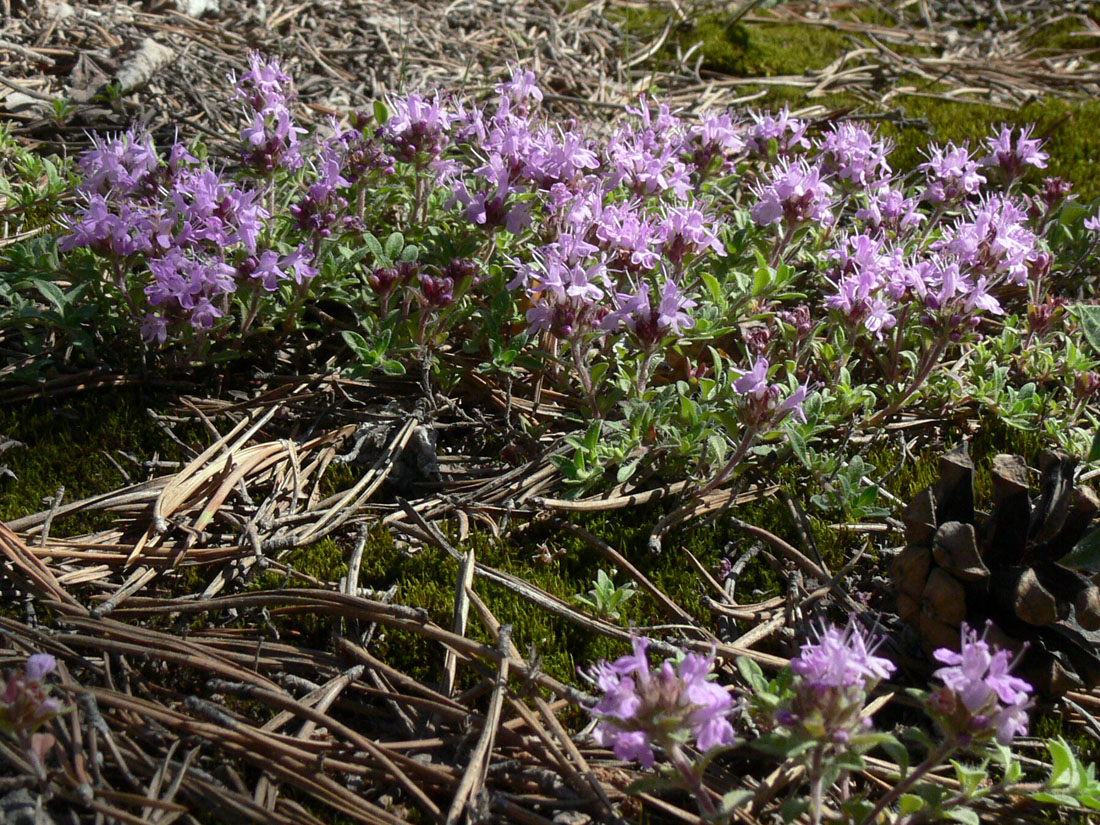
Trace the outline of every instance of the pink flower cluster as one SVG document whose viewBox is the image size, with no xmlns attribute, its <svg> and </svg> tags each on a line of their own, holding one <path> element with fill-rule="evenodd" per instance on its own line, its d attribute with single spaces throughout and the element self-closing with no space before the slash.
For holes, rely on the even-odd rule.
<svg viewBox="0 0 1100 825">
<path fill-rule="evenodd" d="M 146 341 L 163 345 L 173 328 L 187 324 L 199 332 L 209 330 L 230 312 L 230 301 L 240 288 L 273 292 L 286 281 L 302 284 L 315 276 L 314 252 L 303 244 L 287 253 L 260 245 L 271 217 L 262 203 L 262 190 L 243 185 L 192 156 L 183 144 L 174 144 L 165 162 L 158 154 L 149 135 L 137 127 L 115 138 L 95 138 L 93 147 L 80 158 L 79 167 L 84 177 L 80 190 L 88 200 L 71 221 L 69 233 L 58 242 L 62 252 L 86 247 L 110 258 L 114 284 L 135 313 L 141 312 L 130 292 L 134 272 L 148 271 L 142 291 L 151 311 L 145 313 L 141 331 Z M 289 80 L 274 61 L 266 63 L 252 53 L 250 70 L 237 83 L 237 99 L 243 100 L 254 117 L 242 133 L 247 162 L 269 173 L 277 168 L 296 169 L 304 164 L 297 136 L 304 130 L 289 125 Z M 320 175 L 310 194 L 315 204 L 324 201 L 334 189 L 349 183 L 339 175 L 339 159 L 322 151 Z"/>
<path fill-rule="evenodd" d="M 1007 651 L 993 647 L 986 640 L 964 624 L 961 633 L 960 652 L 944 648 L 934 651 L 934 659 L 947 666 L 935 671 L 934 676 L 945 684 L 928 699 L 930 708 L 951 735 L 955 736 L 963 746 L 993 738 L 1002 745 L 1010 744 L 1014 736 L 1027 734 L 1028 727 L 1028 713 L 1033 686 L 1010 672 L 1015 663 Z"/>
<path fill-rule="evenodd" d="M 674 741 L 693 740 L 701 752 L 734 742 L 733 730 L 728 718 L 735 704 L 729 693 L 709 678 L 714 657 L 688 653 L 677 664 L 667 659 L 655 670 L 651 669 L 646 653 L 648 642 L 644 637 L 634 637 L 632 653 L 609 664 L 603 660 L 592 668 L 591 674 L 604 695 L 590 711 L 597 721 L 594 733 L 597 743 L 612 748 L 619 759 L 639 761 L 644 767 L 651 767 L 655 760 L 654 747 L 663 747 Z"/>
<path fill-rule="evenodd" d="M 882 639 L 864 633 L 853 614 L 845 628 L 841 629 L 831 624 L 823 624 L 817 631 L 816 639 L 802 644 L 799 656 L 791 660 L 790 667 L 796 678 L 793 688 L 795 695 L 776 710 L 776 721 L 783 726 L 800 729 L 808 737 L 844 746 L 870 726 L 871 720 L 862 713 L 868 694 L 883 679 L 889 678 L 896 668 L 892 662 L 874 654 Z"/>
<path fill-rule="evenodd" d="M 236 88 L 232 99 L 244 101 L 249 124 L 241 131 L 241 140 L 245 147 L 244 158 L 247 165 L 269 174 L 278 168 L 295 169 L 302 167 L 299 137 L 307 131 L 295 124 L 290 107 L 295 97 L 290 90 L 291 78 L 281 70 L 278 62 L 273 59 L 265 61 L 258 53 L 252 52 L 249 57 L 250 70 L 238 79 L 232 74 L 229 79 Z"/>
<path fill-rule="evenodd" d="M 60 701 L 48 695 L 48 685 L 44 679 L 57 667 L 54 657 L 48 654 L 34 654 L 28 658 L 22 673 L 10 673 L 6 680 L 0 680 L 0 730 L 21 739 L 29 741 L 30 736 L 47 721 L 57 715 L 61 708 Z"/>
</svg>

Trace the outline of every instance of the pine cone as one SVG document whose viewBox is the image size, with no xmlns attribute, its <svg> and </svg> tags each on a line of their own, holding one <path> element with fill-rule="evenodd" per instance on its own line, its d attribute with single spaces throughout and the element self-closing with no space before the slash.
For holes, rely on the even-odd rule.
<svg viewBox="0 0 1100 825">
<path fill-rule="evenodd" d="M 1025 461 L 1016 455 L 998 455 L 992 460 L 993 506 L 991 515 L 974 510 L 973 466 L 966 443 L 940 457 L 940 479 L 911 499 L 903 515 L 908 546 L 894 559 L 891 572 L 898 588 L 898 615 L 919 633 L 926 654 L 944 646 L 958 651 L 962 621 L 980 631 L 989 622 L 989 641 L 1024 654 L 1017 671 L 1048 696 L 1058 696 L 1069 690 L 1095 687 L 1100 683 L 1100 589 L 1088 577 L 1058 563 L 1085 534 L 1100 508 L 1100 498 L 1090 489 L 1073 487 L 1074 459 L 1049 452 L 1042 454 L 1040 494 L 1031 500 Z"/>
</svg>

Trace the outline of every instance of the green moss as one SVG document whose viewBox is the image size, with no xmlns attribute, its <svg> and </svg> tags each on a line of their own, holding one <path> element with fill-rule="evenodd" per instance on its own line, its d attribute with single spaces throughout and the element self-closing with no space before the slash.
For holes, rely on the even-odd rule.
<svg viewBox="0 0 1100 825">
<path fill-rule="evenodd" d="M 138 388 L 83 393 L 57 398 L 46 398 L 0 407 L 0 435 L 23 443 L 0 454 L 0 464 L 6 464 L 16 477 L 0 477 L 0 518 L 5 521 L 43 510 L 43 498 L 54 495 L 59 486 L 64 485 L 66 503 L 121 488 L 128 482 L 105 456 L 107 450 L 135 481 L 145 479 L 143 470 L 118 454 L 121 449 L 140 461 L 158 457 L 162 460 L 184 460 L 183 452 L 146 412 L 164 401 Z M 53 527 L 58 534 L 94 529 L 110 518 L 103 513 L 90 513 L 71 519 L 58 519 Z M 191 430 L 177 427 L 176 434 L 185 439 Z"/>
<path fill-rule="evenodd" d="M 701 68 L 709 72 L 745 77 L 767 77 L 775 75 L 801 74 L 810 69 L 821 69 L 850 49 L 849 41 L 840 33 L 823 27 L 782 24 L 730 24 L 730 14 L 704 13 L 696 16 L 689 22 L 675 25 L 666 42 L 655 57 L 655 61 L 670 60 L 695 48 L 692 61 L 702 56 Z M 668 9 L 621 7 L 608 12 L 641 49 L 658 37 L 669 19 Z"/>
<path fill-rule="evenodd" d="M 1061 736 L 1066 739 L 1080 758 L 1087 762 L 1094 762 L 1100 759 L 1100 740 L 1076 727 L 1067 724 L 1062 713 L 1048 712 L 1034 712 L 1031 721 L 1031 735 L 1039 738 L 1046 739 Z"/>
<path fill-rule="evenodd" d="M 1027 37 L 1027 46 L 1034 52 L 1029 56 L 1034 59 L 1056 55 L 1068 51 L 1083 51 L 1081 58 L 1094 60 L 1094 56 L 1083 50 L 1084 46 L 1095 45 L 1088 38 L 1074 35 L 1078 33 L 1087 31 L 1084 25 L 1076 18 L 1068 16 L 1054 22 L 1035 26 Z"/>
</svg>

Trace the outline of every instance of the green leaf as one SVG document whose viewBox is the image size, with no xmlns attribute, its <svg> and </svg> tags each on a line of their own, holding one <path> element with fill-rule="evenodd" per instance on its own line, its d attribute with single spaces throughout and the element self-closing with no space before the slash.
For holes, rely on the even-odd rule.
<svg viewBox="0 0 1100 825">
<path fill-rule="evenodd" d="M 1098 428 L 1093 438 L 1089 452 L 1085 461 L 1092 462 L 1100 459 L 1100 428 Z"/>
<path fill-rule="evenodd" d="M 661 776 L 647 776 L 630 783 L 625 789 L 628 794 L 634 795 L 676 789 L 680 787 L 679 783 Z"/>
<path fill-rule="evenodd" d="M 780 815 L 785 823 L 790 823 L 797 819 L 810 808 L 810 803 L 808 799 L 800 798 L 792 796 L 786 799 L 780 809 Z"/>
<path fill-rule="evenodd" d="M 903 744 L 892 736 L 879 742 L 879 747 L 883 749 L 891 759 L 897 762 L 903 776 L 909 772 L 909 750 Z"/>
<path fill-rule="evenodd" d="M 766 290 L 772 281 L 772 274 L 769 268 L 765 267 L 761 267 L 756 271 L 753 282 L 751 293 L 753 297 L 758 296 Z"/>
<path fill-rule="evenodd" d="M 728 792 L 723 797 L 721 803 L 721 808 L 722 812 L 727 813 L 731 812 L 738 807 L 752 800 L 755 796 L 754 791 L 743 789 Z"/>
<path fill-rule="evenodd" d="M 399 256 L 404 248 L 404 238 L 401 232 L 395 231 L 390 234 L 385 242 L 384 251 L 387 258 L 394 260 Z"/>
<path fill-rule="evenodd" d="M 341 336 L 345 343 L 352 349 L 356 356 L 363 360 L 368 360 L 373 353 L 363 336 L 354 331 L 348 330 L 341 331 Z"/>
<path fill-rule="evenodd" d="M 948 818 L 965 825 L 981 825 L 980 820 L 976 812 L 968 808 L 959 807 L 947 809 L 944 813 Z"/>
<path fill-rule="evenodd" d="M 622 464 L 618 469 L 616 475 L 616 482 L 621 484 L 630 479 L 638 468 L 642 459 L 636 458 Z"/>
<path fill-rule="evenodd" d="M 389 115 L 388 109 L 383 101 L 379 100 L 375 100 L 373 103 L 373 112 L 375 120 L 379 125 L 383 125 L 388 121 Z"/>
<path fill-rule="evenodd" d="M 976 767 L 963 764 L 955 760 L 950 761 L 955 770 L 957 780 L 962 787 L 963 791 L 967 796 L 971 796 L 986 778 L 986 766 Z"/>
<path fill-rule="evenodd" d="M 418 259 L 420 250 L 418 246 L 414 244 L 409 244 L 402 250 L 399 259 L 403 262 L 412 262 Z"/>
<path fill-rule="evenodd" d="M 66 303 L 65 295 L 59 287 L 52 282 L 39 279 L 34 279 L 33 283 L 39 292 L 58 310 L 64 310 Z"/>
<path fill-rule="evenodd" d="M 1058 560 L 1059 564 L 1070 568 L 1100 571 L 1100 529 L 1096 529 L 1084 536 L 1073 548 L 1070 552 Z"/>
<path fill-rule="evenodd" d="M 815 741 L 811 739 L 803 739 L 771 733 L 761 736 L 751 741 L 752 747 L 766 754 L 783 758 L 792 758 L 806 751 L 815 745 Z"/>
<path fill-rule="evenodd" d="M 922 809 L 925 805 L 925 801 L 920 797 L 913 794 L 904 794 L 898 799 L 899 813 L 902 816 L 908 816 Z"/>
<path fill-rule="evenodd" d="M 1047 746 L 1052 762 L 1052 768 L 1051 773 L 1046 783 L 1048 787 L 1076 787 L 1078 778 L 1076 767 L 1076 760 L 1068 744 L 1060 736 L 1047 741 Z"/>
<path fill-rule="evenodd" d="M 758 663 L 746 657 L 742 656 L 736 659 L 736 665 L 742 677 L 756 693 L 766 690 L 767 683 L 762 670 Z"/>
<path fill-rule="evenodd" d="M 1042 791 L 1030 794 L 1030 798 L 1035 801 L 1045 803 L 1070 807 L 1079 807 L 1079 802 L 1075 797 L 1069 794 L 1052 792 Z"/>
<path fill-rule="evenodd" d="M 834 764 L 837 768 L 852 772 L 863 772 L 866 768 L 866 763 L 862 756 L 852 751 L 844 751 L 836 756 Z"/>
<path fill-rule="evenodd" d="M 392 265 L 392 261 L 387 258 L 380 242 L 372 233 L 366 232 L 363 236 L 363 241 L 374 257 L 377 265 L 385 267 Z"/>
<path fill-rule="evenodd" d="M 713 303 L 720 306 L 723 302 L 720 284 L 713 274 L 703 271 L 698 274 L 705 287 Z"/>
<path fill-rule="evenodd" d="M 1071 307 L 1071 312 L 1077 319 L 1080 325 L 1082 333 L 1087 341 L 1092 347 L 1095 354 L 1100 355 L 1100 306 L 1094 305 L 1079 304 Z"/>
<path fill-rule="evenodd" d="M 793 428 L 788 428 L 786 432 L 792 451 L 802 464 L 808 469 L 812 469 L 808 455 L 805 440 L 799 432 Z"/>
<path fill-rule="evenodd" d="M 391 376 L 402 376 L 406 374 L 406 368 L 401 362 L 393 359 L 387 359 L 382 361 L 381 367 L 384 373 Z"/>
</svg>

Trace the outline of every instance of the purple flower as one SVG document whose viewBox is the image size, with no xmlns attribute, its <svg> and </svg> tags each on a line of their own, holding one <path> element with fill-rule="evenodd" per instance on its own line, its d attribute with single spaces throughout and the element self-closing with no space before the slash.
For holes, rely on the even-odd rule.
<svg viewBox="0 0 1100 825">
<path fill-rule="evenodd" d="M 950 203 L 977 193 L 986 178 L 978 172 L 979 164 L 972 158 L 968 147 L 950 143 L 945 147 L 936 146 L 929 156 L 929 160 L 917 167 L 926 173 L 928 181 L 924 194 L 924 199 L 936 203 Z"/>
<path fill-rule="evenodd" d="M 703 115 L 701 123 L 689 129 L 685 137 L 682 150 L 690 154 L 693 165 L 700 174 L 705 174 L 710 168 L 716 158 L 720 158 L 719 171 L 727 172 L 732 170 L 732 159 L 745 151 L 746 143 L 741 134 L 741 130 L 733 123 L 728 113 L 708 113 Z"/>
<path fill-rule="evenodd" d="M 638 201 L 630 201 L 603 207 L 595 224 L 594 233 L 601 246 L 609 255 L 612 264 L 629 272 L 651 271 L 657 268 L 663 243 L 664 233 L 642 212 Z"/>
<path fill-rule="evenodd" d="M 816 640 L 802 644 L 799 656 L 791 660 L 790 669 L 794 675 L 793 696 L 775 709 L 775 722 L 785 727 L 799 728 L 804 736 L 842 749 L 870 726 L 871 720 L 863 713 L 867 695 L 881 680 L 889 677 L 897 669 L 889 660 L 874 654 L 882 639 L 865 633 L 853 614 L 844 629 L 824 623 L 816 630 Z"/>
<path fill-rule="evenodd" d="M 899 301 L 911 290 L 923 295 L 924 285 L 916 270 L 905 262 L 900 250 L 887 250 L 882 239 L 863 233 L 846 237 L 839 247 L 826 254 L 836 262 L 828 280 L 834 285 L 835 291 L 825 296 L 825 305 L 842 313 L 849 324 L 861 324 L 878 339 L 882 339 L 884 331 L 892 328 L 897 324 L 893 311 Z M 883 295 L 890 299 L 889 304 L 884 300 Z"/>
<path fill-rule="evenodd" d="M 150 251 L 152 247 L 151 239 L 156 235 L 149 211 L 142 207 L 136 207 L 126 200 L 110 204 L 102 194 L 92 194 L 86 205 L 71 224 L 71 232 L 59 239 L 59 249 L 64 252 L 81 247 L 87 247 L 107 256 L 121 259 L 136 253 Z"/>
<path fill-rule="evenodd" d="M 48 695 L 49 688 L 43 679 L 57 667 L 54 657 L 48 654 L 34 654 L 27 659 L 23 671 L 9 674 L 6 680 L 0 678 L 0 730 L 16 737 L 28 744 L 33 733 L 61 710 L 61 703 Z"/>
<path fill-rule="evenodd" d="M 255 51 L 249 55 L 250 69 L 238 81 L 232 73 L 229 79 L 237 87 L 233 100 L 244 100 L 249 123 L 239 135 L 246 148 L 244 154 L 246 164 L 265 172 L 271 172 L 278 168 L 297 169 L 302 165 L 298 136 L 307 130 L 295 125 L 289 108 L 295 98 L 290 86 L 291 78 L 283 72 L 275 60 L 266 61 Z"/>
<path fill-rule="evenodd" d="M 45 676 L 54 671 L 56 667 L 56 660 L 52 655 L 44 653 L 34 654 L 28 658 L 25 667 L 25 676 L 27 680 L 37 682 L 42 680 Z"/>
<path fill-rule="evenodd" d="M 503 98 L 508 98 L 514 108 L 525 112 L 531 100 L 537 103 L 542 101 L 543 94 L 538 85 L 536 74 L 528 69 L 518 66 L 513 69 L 512 77 L 509 81 L 499 84 L 495 89 L 496 93 Z"/>
<path fill-rule="evenodd" d="M 696 302 L 684 296 L 673 279 L 669 278 L 665 283 L 657 309 L 651 307 L 649 286 L 643 282 L 634 293 L 620 293 L 615 296 L 620 306 L 601 321 L 601 327 L 610 330 L 626 327 L 647 347 L 652 347 L 669 335 L 682 335 L 684 329 L 690 329 L 695 323 L 686 310 L 696 306 Z"/>
<path fill-rule="evenodd" d="M 769 387 L 767 382 L 769 366 L 769 361 L 761 355 L 756 361 L 751 371 L 743 372 L 733 383 L 734 390 L 744 396 L 756 399 L 762 399 L 768 395 Z"/>
<path fill-rule="evenodd" d="M 801 420 L 805 421 L 805 415 L 801 405 L 807 394 L 807 388 L 802 384 L 783 402 L 778 401 L 784 389 L 780 384 L 768 384 L 768 377 L 770 366 L 767 358 L 759 355 L 750 371 L 745 372 L 733 370 L 738 376 L 733 382 L 733 389 L 742 396 L 741 410 L 746 425 L 760 427 L 770 424 L 778 424 L 789 412 L 794 412 Z"/>
<path fill-rule="evenodd" d="M 1095 232 L 1100 232 L 1100 212 L 1097 215 L 1090 218 L 1086 218 L 1084 222 L 1084 227 L 1089 230 Z"/>
<path fill-rule="evenodd" d="M 474 170 L 474 175 L 480 178 L 483 185 L 471 192 L 463 180 L 455 180 L 452 186 L 454 195 L 450 203 L 462 204 L 464 216 L 472 222 L 488 228 L 503 227 L 511 234 L 518 235 L 530 221 L 526 203 L 514 201 L 509 204 L 509 195 L 513 192 L 508 161 L 498 153 L 492 152 L 482 166 Z"/>
<path fill-rule="evenodd" d="M 1034 127 L 1030 125 L 1022 128 L 1014 144 L 1012 139 L 1014 130 L 1009 126 L 1003 125 L 998 136 L 990 136 L 985 139 L 985 144 L 990 153 L 989 157 L 985 159 L 985 166 L 999 166 L 1011 179 L 1020 174 L 1024 166 L 1029 165 L 1042 169 L 1047 167 L 1048 153 L 1041 151 L 1042 140 L 1030 138 Z"/>
<path fill-rule="evenodd" d="M 437 276 L 426 273 L 419 273 L 419 291 L 423 302 L 426 307 L 433 309 L 439 309 L 450 305 L 454 300 L 454 282 L 450 277 L 441 274 Z"/>
<path fill-rule="evenodd" d="M 282 71 L 276 59 L 265 60 L 258 52 L 253 51 L 248 54 L 249 70 L 238 79 L 234 73 L 230 73 L 229 80 L 236 87 L 232 100 L 245 100 L 252 109 L 258 111 L 269 110 L 286 104 L 291 96 L 289 88 L 291 77 Z"/>
<path fill-rule="evenodd" d="M 685 200 L 692 189 L 688 167 L 680 158 L 682 139 L 679 120 L 664 103 L 659 106 L 655 118 L 650 110 L 648 101 L 643 95 L 638 109 L 628 109 L 640 122 L 641 129 L 633 124 L 622 125 L 612 136 L 606 148 L 606 154 L 610 169 L 604 185 L 609 190 L 623 184 L 635 195 L 642 198 L 669 192 L 678 200 Z"/>
<path fill-rule="evenodd" d="M 808 221 L 828 225 L 833 222 L 830 199 L 833 192 L 832 187 L 823 180 L 821 166 L 811 165 L 802 160 L 793 163 L 785 159 L 771 167 L 765 183 L 752 190 L 759 200 L 750 208 L 750 214 L 757 225 L 764 226 L 782 222 L 789 226 L 799 225 Z"/>
<path fill-rule="evenodd" d="M 558 337 L 569 338 L 594 328 L 599 322 L 601 315 L 599 303 L 605 296 L 606 266 L 602 260 L 593 261 L 577 254 L 578 248 L 570 235 L 562 235 L 556 243 L 543 247 L 536 253 L 534 264 L 513 261 L 517 275 L 508 285 L 509 290 L 523 286 L 533 306 L 526 313 L 530 335 L 546 328 Z"/>
<path fill-rule="evenodd" d="M 789 108 L 785 106 L 779 113 L 749 113 L 754 122 L 745 135 L 745 142 L 749 149 L 759 156 L 769 157 L 771 141 L 775 140 L 776 154 L 781 157 L 792 154 L 798 150 L 810 148 L 810 141 L 806 138 L 807 123 L 799 119 L 790 117 Z"/>
<path fill-rule="evenodd" d="M 906 197 L 903 192 L 888 185 L 883 185 L 874 189 L 868 194 L 866 204 L 855 212 L 856 219 L 864 221 L 874 229 L 885 228 L 899 234 L 918 226 L 926 219 L 925 215 L 918 211 L 919 200 L 915 197 Z"/>
<path fill-rule="evenodd" d="M 706 216 L 697 206 L 674 206 L 666 209 L 658 230 L 665 254 L 673 264 L 679 267 L 686 256 L 699 254 L 709 249 L 722 258 L 726 255 L 726 250 L 712 228 L 714 221 Z"/>
<path fill-rule="evenodd" d="M 390 116 L 382 128 L 382 136 L 390 145 L 399 159 L 409 162 L 415 161 L 419 155 L 426 155 L 432 159 L 437 158 L 448 141 L 447 133 L 452 121 L 452 116 L 441 103 L 438 93 L 430 101 L 415 92 L 404 97 L 392 96 L 387 100 Z"/>
<path fill-rule="evenodd" d="M 557 183 L 564 183 L 575 189 L 577 181 L 589 170 L 598 169 L 600 161 L 590 141 L 583 134 L 570 130 L 561 130 L 556 137 L 555 132 L 549 129 L 540 129 L 530 147 L 524 170 L 525 177 L 546 189 Z"/>
<path fill-rule="evenodd" d="M 150 194 L 156 190 L 152 182 L 159 167 L 159 161 L 151 136 L 139 125 L 110 140 L 99 135 L 92 135 L 93 147 L 81 155 L 77 165 L 84 178 L 77 189 L 87 194 L 109 195 L 123 197 L 133 194 Z"/>
<path fill-rule="evenodd" d="M 945 230 L 942 239 L 933 244 L 933 249 L 956 257 L 961 267 L 965 267 L 969 273 L 990 278 L 1007 277 L 1018 285 L 1027 283 L 1028 265 L 1037 255 L 1037 237 L 1027 226 L 1027 211 L 1010 198 L 1002 195 L 992 195 L 978 204 L 970 207 L 965 215 Z"/>
<path fill-rule="evenodd" d="M 190 318 L 192 325 L 195 329 L 210 330 L 214 325 L 215 321 L 223 316 L 223 312 L 212 304 L 207 297 L 202 297 L 195 304 L 191 311 Z"/>
<path fill-rule="evenodd" d="M 1033 685 L 1009 672 L 1015 663 L 1007 651 L 993 647 L 964 623 L 961 630 L 960 652 L 944 648 L 937 649 L 933 655 L 936 660 L 948 666 L 936 670 L 933 675 L 944 683 L 945 688 L 933 695 L 933 707 L 950 732 L 963 739 L 963 744 L 992 735 L 1003 745 L 1009 745 L 1015 735 L 1027 733 L 1027 710 Z"/>
<path fill-rule="evenodd" d="M 313 266 L 314 260 L 313 254 L 304 244 L 300 244 L 297 248 L 280 261 L 280 268 L 285 272 L 293 272 L 292 278 L 296 284 L 300 285 L 318 275 L 318 269 Z"/>
<path fill-rule="evenodd" d="M 590 712 L 598 721 L 593 733 L 598 744 L 611 747 L 619 759 L 638 761 L 647 768 L 655 763 L 654 745 L 665 749 L 685 736 L 694 739 L 699 750 L 705 752 L 714 747 L 731 744 L 735 736 L 727 717 L 734 707 L 734 701 L 727 691 L 709 679 L 715 653 L 705 657 L 695 653 L 686 653 L 677 665 L 668 659 L 655 670 L 651 670 L 646 654 L 648 639 L 633 637 L 633 653 L 610 663 L 602 660 L 591 669 L 590 674 L 604 694 Z"/>
<path fill-rule="evenodd" d="M 799 656 L 790 661 L 791 671 L 814 689 L 858 687 L 868 691 L 881 680 L 888 678 L 897 668 L 890 660 L 873 655 L 882 640 L 873 636 L 866 636 L 853 615 L 843 630 L 831 624 L 824 625 L 817 631 L 817 640 L 802 644 Z"/>
<path fill-rule="evenodd" d="M 167 320 L 164 316 L 151 313 L 148 313 L 143 320 L 141 328 L 141 334 L 144 341 L 149 344 L 154 344 L 161 346 L 166 342 L 168 334 L 168 324 Z"/>
<path fill-rule="evenodd" d="M 833 126 L 825 135 L 819 145 L 822 161 L 825 167 L 842 179 L 862 188 L 891 173 L 886 157 L 893 149 L 888 141 L 877 139 L 869 129 L 849 121 L 845 121 Z"/>
<path fill-rule="evenodd" d="M 250 257 L 240 269 L 241 275 L 260 282 L 266 291 L 273 292 L 278 288 L 279 282 L 285 278 L 283 271 L 279 268 L 279 254 L 272 250 L 265 250 L 258 259 Z"/>
</svg>

